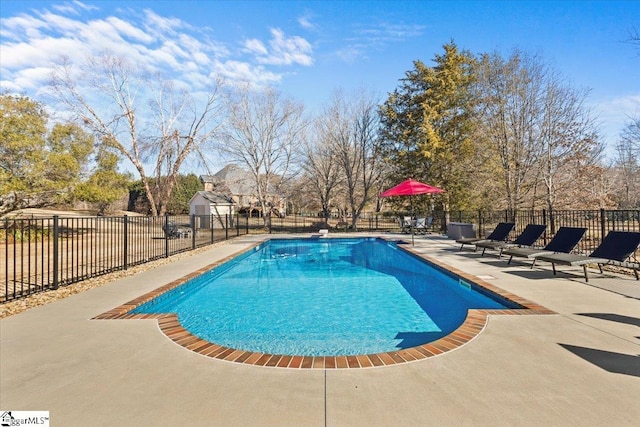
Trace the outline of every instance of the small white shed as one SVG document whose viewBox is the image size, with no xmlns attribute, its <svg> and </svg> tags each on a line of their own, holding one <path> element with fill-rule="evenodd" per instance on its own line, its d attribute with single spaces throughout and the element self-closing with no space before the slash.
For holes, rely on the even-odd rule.
<svg viewBox="0 0 640 427">
<path fill-rule="evenodd" d="M 198 191 L 190 200 L 189 204 L 190 208 L 190 215 L 195 215 L 196 229 L 209 228 L 224 228 L 225 225 L 232 226 L 233 216 L 235 212 L 234 205 L 234 201 L 229 197 L 223 194 L 210 191 Z M 227 214 L 230 218 L 228 223 L 226 219 Z"/>
</svg>

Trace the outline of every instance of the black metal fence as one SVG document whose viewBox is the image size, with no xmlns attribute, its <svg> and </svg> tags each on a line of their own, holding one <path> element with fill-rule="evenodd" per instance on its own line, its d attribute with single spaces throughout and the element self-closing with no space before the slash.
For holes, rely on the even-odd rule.
<svg viewBox="0 0 640 427">
<path fill-rule="evenodd" d="M 522 210 L 514 212 L 505 211 L 479 212 L 464 212 L 436 213 L 433 224 L 440 230 L 446 230 L 446 224 L 450 222 L 467 222 L 475 224 L 478 237 L 484 237 L 495 227 L 498 222 L 515 222 L 516 226 L 512 232 L 514 236 L 523 231 L 527 224 L 546 224 L 547 228 L 541 240 L 542 245 L 546 244 L 555 234 L 558 229 L 563 226 L 572 227 L 582 227 L 587 229 L 585 235 L 576 248 L 575 252 L 586 254 L 592 252 L 600 243 L 609 231 L 633 231 L 640 232 L 640 209 L 622 210 L 560 210 L 556 211 L 538 210 Z"/>
<path fill-rule="evenodd" d="M 154 217 L 125 216 L 109 217 L 60 217 L 21 219 L 5 219 L 0 222 L 0 252 L 2 259 L 0 266 L 0 302 L 10 301 L 35 293 L 62 286 L 173 255 L 234 237 L 250 233 L 313 233 L 324 228 L 345 232 L 359 231 L 378 232 L 382 231 L 399 232 L 401 228 L 398 218 L 405 213 L 363 213 L 353 225 L 351 220 L 331 219 L 328 224 L 318 216 L 293 215 L 272 218 L 270 228 L 265 228 L 263 219 L 238 215 L 228 216 L 176 216 Z M 514 235 L 520 233 L 528 223 L 547 224 L 547 230 L 540 243 L 545 244 L 560 226 L 586 227 L 588 231 L 576 250 L 583 253 L 591 252 L 610 230 L 640 231 L 640 210 L 538 211 L 453 212 L 435 212 L 427 216 L 434 217 L 429 231 L 445 233 L 449 222 L 465 222 L 474 224 L 479 237 L 486 235 L 500 221 L 516 221 Z"/>
<path fill-rule="evenodd" d="M 162 258 L 248 233 L 248 219 L 240 216 L 183 216 L 143 217 L 126 215 L 114 217 L 60 217 L 20 219 L 4 219 L 0 224 L 0 248 L 2 260 L 0 267 L 0 302 L 4 302 L 105 274 Z"/>
</svg>

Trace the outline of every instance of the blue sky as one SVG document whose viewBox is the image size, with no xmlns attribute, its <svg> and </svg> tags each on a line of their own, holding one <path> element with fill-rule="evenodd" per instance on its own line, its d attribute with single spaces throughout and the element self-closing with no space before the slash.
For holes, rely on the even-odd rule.
<svg viewBox="0 0 640 427">
<path fill-rule="evenodd" d="M 348 92 L 364 88 L 378 92 L 383 99 L 418 59 L 430 65 L 435 54 L 442 54 L 442 45 L 453 39 L 460 48 L 477 54 L 497 50 L 507 57 L 513 48 L 539 54 L 565 76 L 574 87 L 592 89 L 588 101 L 598 116 L 606 143 L 613 144 L 628 117 L 640 115 L 640 44 L 625 43 L 633 27 L 640 32 L 640 1 L 261 1 L 25 1 L 3 0 L 0 6 L 0 87 L 39 98 L 51 65 L 61 53 L 79 61 L 87 54 L 107 48 L 159 70 L 196 88 L 217 72 L 230 80 L 250 80 L 258 84 L 277 86 L 281 91 L 302 101 L 311 112 L 321 106 L 338 87 Z"/>
</svg>

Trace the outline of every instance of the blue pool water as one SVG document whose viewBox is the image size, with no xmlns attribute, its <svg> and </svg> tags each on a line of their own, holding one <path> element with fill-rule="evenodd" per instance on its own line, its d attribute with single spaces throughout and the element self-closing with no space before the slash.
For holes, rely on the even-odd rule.
<svg viewBox="0 0 640 427">
<path fill-rule="evenodd" d="M 471 308 L 499 309 L 513 307 L 476 291 L 456 277 L 398 249 L 395 244 L 379 239 L 300 239 L 270 240 L 257 248 L 234 259 L 137 308 L 134 313 L 177 313 L 181 324 L 194 335 L 214 343 L 247 351 L 289 355 L 325 356 L 365 354 L 392 351 L 431 342 L 448 334 L 460 326 Z"/>
</svg>

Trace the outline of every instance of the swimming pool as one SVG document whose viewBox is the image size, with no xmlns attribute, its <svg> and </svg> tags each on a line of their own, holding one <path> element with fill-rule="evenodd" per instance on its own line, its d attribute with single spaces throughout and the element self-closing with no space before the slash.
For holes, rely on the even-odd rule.
<svg viewBox="0 0 640 427">
<path fill-rule="evenodd" d="M 181 325 L 195 337 L 233 349 L 267 354 L 317 356 L 357 355 L 388 352 L 414 347 L 440 339 L 458 328 L 467 318 L 468 311 L 473 309 L 502 310 L 522 307 L 402 250 L 393 242 L 373 238 L 331 239 L 272 239 L 233 259 L 136 308 L 131 314 L 176 313 Z"/>
</svg>

